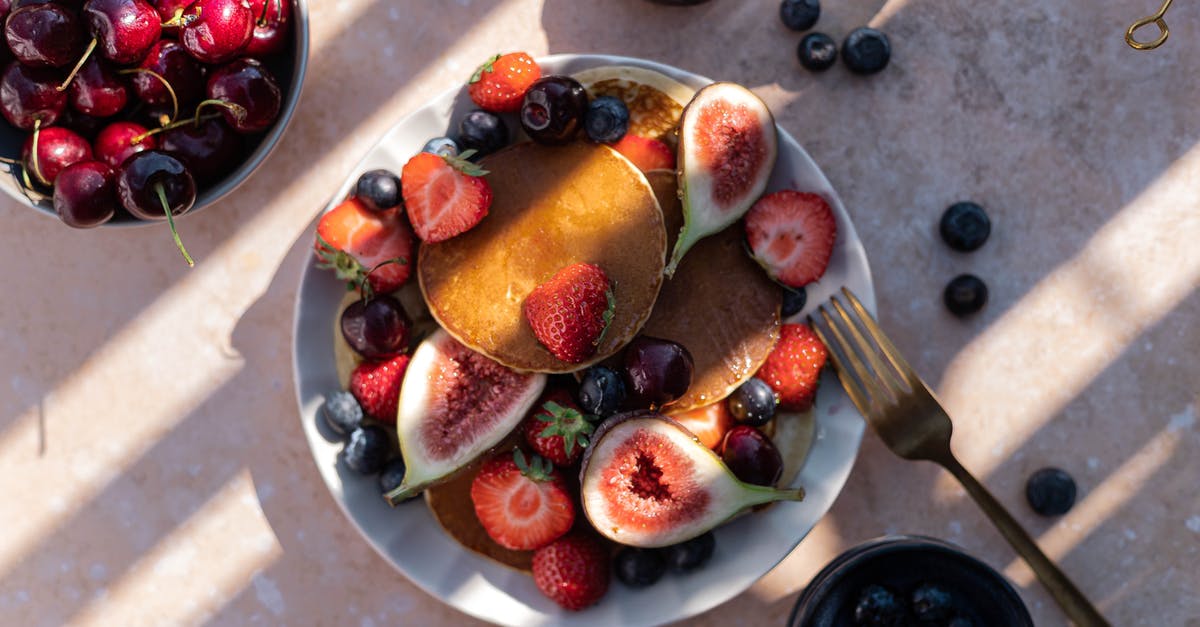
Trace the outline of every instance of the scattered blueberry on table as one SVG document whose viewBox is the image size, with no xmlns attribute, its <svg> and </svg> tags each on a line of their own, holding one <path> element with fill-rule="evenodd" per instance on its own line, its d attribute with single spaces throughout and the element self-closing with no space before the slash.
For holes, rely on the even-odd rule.
<svg viewBox="0 0 1200 627">
<path fill-rule="evenodd" d="M 1076 498 L 1076 485 L 1074 479 L 1065 471 L 1057 468 L 1049 467 L 1034 472 L 1029 478 L 1026 485 L 1026 496 L 1030 505 L 1035 512 L 1044 516 L 1059 516 L 1068 512 L 1072 507 Z"/>
<path fill-rule="evenodd" d="M 825 33 L 814 32 L 805 36 L 800 40 L 797 50 L 797 54 L 799 61 L 804 68 L 811 71 L 818 72 L 826 70 L 835 64 L 838 52 L 837 44 L 834 39 Z"/>
<path fill-rule="evenodd" d="M 986 284 L 977 276 L 970 274 L 962 274 L 952 279 L 945 288 L 943 296 L 945 306 L 955 316 L 964 317 L 977 312 L 983 308 L 988 299 L 988 290 Z"/>
<path fill-rule="evenodd" d="M 887 35 L 876 29 L 868 27 L 861 27 L 852 31 L 845 39 L 842 46 L 842 58 L 848 69 L 857 74 L 866 75 L 877 73 L 886 67 L 890 59 L 891 53 L 890 43 Z"/>
<path fill-rule="evenodd" d="M 820 17 L 821 9 L 819 0 L 783 0 L 780 5 L 779 14 L 781 22 L 789 29 L 795 31 L 805 31 L 811 29 L 816 23 Z"/>
<path fill-rule="evenodd" d="M 972 201 L 962 201 L 950 205 L 944 212 L 939 224 L 939 230 L 942 238 L 952 249 L 962 252 L 969 252 L 979 249 L 987 240 L 990 234 L 991 226 L 990 220 L 983 207 Z"/>
</svg>

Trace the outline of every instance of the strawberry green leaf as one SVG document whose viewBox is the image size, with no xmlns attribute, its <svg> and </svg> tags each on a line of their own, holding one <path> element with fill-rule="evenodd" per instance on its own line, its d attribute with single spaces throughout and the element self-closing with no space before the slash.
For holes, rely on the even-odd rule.
<svg viewBox="0 0 1200 627">
<path fill-rule="evenodd" d="M 502 57 L 500 53 L 495 54 L 477 68 L 468 81 L 470 83 L 475 83 L 481 80 L 483 72 L 490 72 L 494 71 L 494 63 Z"/>
<path fill-rule="evenodd" d="M 456 156 L 443 155 L 443 159 L 455 170 L 468 176 L 477 177 L 481 177 L 490 173 L 474 162 L 468 160 L 478 152 L 474 149 L 468 149 Z"/>
</svg>

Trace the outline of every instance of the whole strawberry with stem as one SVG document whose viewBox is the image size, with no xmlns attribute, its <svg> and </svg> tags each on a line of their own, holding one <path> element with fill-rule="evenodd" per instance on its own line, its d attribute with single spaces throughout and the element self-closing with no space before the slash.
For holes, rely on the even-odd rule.
<svg viewBox="0 0 1200 627">
<path fill-rule="evenodd" d="M 401 170 L 402 192 L 404 206 L 415 233 L 425 243 L 441 242 L 461 234 L 477 225 L 487 214 L 492 202 L 492 190 L 484 177 L 488 172 L 469 160 L 476 152 L 468 149 L 456 157 L 424 152 L 419 153 L 407 161 Z"/>
<path fill-rule="evenodd" d="M 594 355 L 613 317 L 616 303 L 611 282 L 602 268 L 594 264 L 577 263 L 561 269 L 547 281 L 534 288 L 526 298 L 523 307 L 525 316 L 539 342 L 555 357 L 567 363 L 581 363 Z"/>
<path fill-rule="evenodd" d="M 496 54 L 479 66 L 468 82 L 468 95 L 482 109 L 496 113 L 514 112 L 520 109 L 525 92 L 542 74 L 540 66 L 527 54 L 522 52 L 503 54 Z"/>
<path fill-rule="evenodd" d="M 779 340 L 755 376 L 764 381 L 773 389 L 778 399 L 780 409 L 790 411 L 805 411 L 811 408 L 815 400 L 820 373 L 828 358 L 828 350 L 808 324 L 785 324 L 781 326 Z"/>
<path fill-rule="evenodd" d="M 539 455 L 549 460 L 557 466 L 565 468 L 574 465 L 590 442 L 589 437 L 595 430 L 596 416 L 582 412 L 573 399 L 569 392 L 561 388 L 555 388 L 545 394 L 541 402 L 523 424 L 523 435 L 528 445 Z"/>
<path fill-rule="evenodd" d="M 489 536 L 500 545 L 513 550 L 533 550 L 545 546 L 567 533 L 575 522 L 575 505 L 563 478 L 548 461 L 535 455 L 527 458 L 520 449 L 515 449 L 512 455 L 501 454 L 486 461 L 472 482 L 470 494 L 477 518 Z"/>
<path fill-rule="evenodd" d="M 366 296 L 369 292 L 388 293 L 400 288 L 410 277 L 413 244 L 411 231 L 396 211 L 380 212 L 371 211 L 357 198 L 349 198 L 322 216 L 317 225 L 315 249 L 319 267 L 334 270 L 339 279 L 347 282 L 349 289 L 357 289 Z"/>
<path fill-rule="evenodd" d="M 540 549 L 533 555 L 532 572 L 536 585 L 543 594 L 565 609 L 576 611 L 584 609 L 598 602 L 607 592 L 610 580 L 609 553 L 606 547 L 593 535 L 581 533 L 572 533 Z"/>
</svg>

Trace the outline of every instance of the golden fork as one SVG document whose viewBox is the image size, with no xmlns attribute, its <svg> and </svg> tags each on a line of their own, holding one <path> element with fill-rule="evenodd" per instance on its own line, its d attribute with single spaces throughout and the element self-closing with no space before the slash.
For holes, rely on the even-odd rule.
<svg viewBox="0 0 1200 627">
<path fill-rule="evenodd" d="M 844 286 L 841 291 L 849 303 L 849 312 L 835 294 L 830 301 L 830 310 L 823 303 L 818 310 L 829 335 L 809 316 L 809 323 L 829 349 L 839 380 L 859 411 L 892 451 L 904 459 L 933 461 L 950 472 L 963 486 L 1014 549 L 1030 566 L 1071 620 L 1080 627 L 1106 626 L 1110 625 L 1066 575 L 1046 556 L 1023 528 L 977 479 L 957 461 L 950 449 L 952 426 L 950 418 L 933 394 L 886 336 L 853 293 Z M 863 335 L 864 329 L 873 342 Z"/>
</svg>

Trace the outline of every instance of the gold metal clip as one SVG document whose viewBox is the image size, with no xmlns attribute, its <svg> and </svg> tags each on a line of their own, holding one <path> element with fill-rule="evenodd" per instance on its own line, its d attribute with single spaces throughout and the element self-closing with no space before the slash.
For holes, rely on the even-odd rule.
<svg viewBox="0 0 1200 627">
<path fill-rule="evenodd" d="M 1164 0 L 1161 6 L 1155 14 L 1140 19 L 1131 24 L 1125 34 L 1125 41 L 1131 47 L 1138 50 L 1151 50 L 1157 48 L 1163 44 L 1169 36 L 1169 29 L 1164 19 L 1165 14 L 1174 0 Z M 1156 24 L 1160 31 L 1158 37 L 1152 41 L 1146 42 L 1138 41 L 1134 36 L 1135 31 L 1152 23 Z"/>
</svg>

